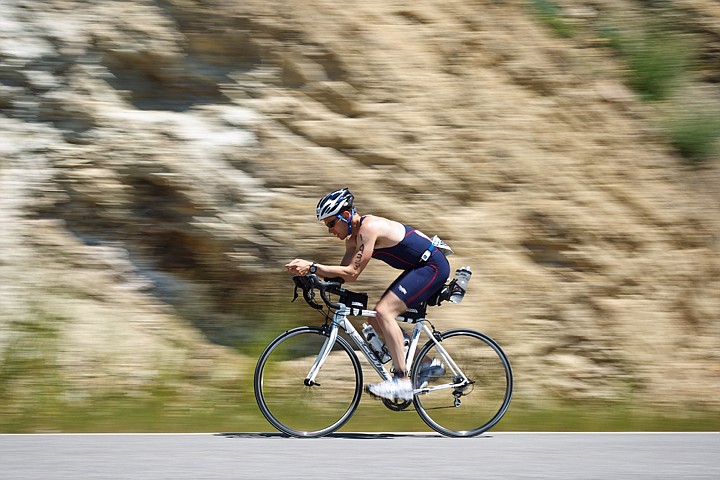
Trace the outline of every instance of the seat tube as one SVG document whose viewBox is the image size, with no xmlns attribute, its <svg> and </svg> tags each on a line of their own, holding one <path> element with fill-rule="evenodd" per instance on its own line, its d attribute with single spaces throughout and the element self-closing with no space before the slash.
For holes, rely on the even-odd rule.
<svg viewBox="0 0 720 480">
<path fill-rule="evenodd" d="M 420 335 L 421 330 L 424 325 L 424 319 L 419 319 L 416 323 L 416 325 L 413 329 L 408 348 L 406 355 L 406 368 L 409 372 L 412 369 Z"/>
<path fill-rule="evenodd" d="M 330 353 L 337 339 L 339 328 L 338 330 L 339 324 L 346 320 L 346 309 L 338 310 L 334 315 L 333 320 L 330 324 L 329 328 L 330 328 L 329 334 L 324 343 L 318 355 L 305 380 L 305 384 L 309 386 L 315 384 L 315 379 L 316 377 Z"/>
</svg>

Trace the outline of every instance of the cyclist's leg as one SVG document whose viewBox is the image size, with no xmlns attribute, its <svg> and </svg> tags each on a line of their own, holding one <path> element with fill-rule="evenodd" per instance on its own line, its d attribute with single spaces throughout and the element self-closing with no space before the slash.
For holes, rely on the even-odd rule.
<svg viewBox="0 0 720 480">
<path fill-rule="evenodd" d="M 407 310 L 405 303 L 392 291 L 387 291 L 376 306 L 375 324 L 382 334 L 385 340 L 385 344 L 392 358 L 395 371 L 395 378 L 368 385 L 364 389 L 374 397 L 394 401 L 411 401 L 413 396 L 413 388 L 406 370 L 406 364 L 404 354 L 404 337 L 396 319 L 398 315 Z"/>
<path fill-rule="evenodd" d="M 376 312 L 375 324 L 382 334 L 387 348 L 392 358 L 394 368 L 396 372 L 406 373 L 406 364 L 404 356 L 404 337 L 401 329 L 396 319 L 398 316 L 407 310 L 407 306 L 393 291 L 389 290 L 383 296 L 375 308 Z"/>
<path fill-rule="evenodd" d="M 376 322 L 385 339 L 386 345 L 393 359 L 394 372 L 400 372 L 401 376 L 406 373 L 406 364 L 404 356 L 404 340 L 402 332 L 395 318 L 410 308 L 424 301 L 441 288 L 447 278 L 449 270 L 449 265 L 443 254 L 435 252 L 430 262 L 417 268 L 403 272 L 388 288 L 376 307 L 377 316 Z"/>
</svg>

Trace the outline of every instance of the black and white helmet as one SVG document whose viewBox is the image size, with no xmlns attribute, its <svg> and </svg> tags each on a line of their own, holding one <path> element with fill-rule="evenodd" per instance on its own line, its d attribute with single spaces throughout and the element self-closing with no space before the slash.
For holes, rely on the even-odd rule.
<svg viewBox="0 0 720 480">
<path fill-rule="evenodd" d="M 318 202 L 316 209 L 316 215 L 319 221 L 336 215 L 346 208 L 352 209 L 353 205 L 354 195 L 346 188 L 337 190 L 326 195 Z"/>
</svg>

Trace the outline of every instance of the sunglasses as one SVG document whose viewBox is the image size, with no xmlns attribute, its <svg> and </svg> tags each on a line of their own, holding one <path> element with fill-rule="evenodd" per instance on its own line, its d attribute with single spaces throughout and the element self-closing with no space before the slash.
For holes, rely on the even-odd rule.
<svg viewBox="0 0 720 480">
<path fill-rule="evenodd" d="M 338 220 L 342 220 L 345 221 L 345 219 L 340 215 L 335 215 L 337 216 L 330 221 L 325 224 L 325 225 L 328 229 L 332 229 L 334 227 Z"/>
</svg>

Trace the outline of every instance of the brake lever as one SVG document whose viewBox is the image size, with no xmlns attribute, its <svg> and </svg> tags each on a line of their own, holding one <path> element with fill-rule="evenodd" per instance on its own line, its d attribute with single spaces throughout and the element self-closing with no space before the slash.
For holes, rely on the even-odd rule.
<svg viewBox="0 0 720 480">
<path fill-rule="evenodd" d="M 295 301 L 298 297 L 298 288 L 302 289 L 304 300 L 314 309 L 320 310 L 324 308 L 315 301 L 315 279 L 303 276 L 294 276 L 293 279 L 295 286 L 293 299 L 291 303 Z"/>
<path fill-rule="evenodd" d="M 295 286 L 293 294 L 293 298 L 290 303 L 294 303 L 297 299 L 299 297 L 298 292 L 298 288 L 302 288 L 304 289 L 301 284 L 300 277 L 298 276 L 293 276 L 293 279 Z"/>
<path fill-rule="evenodd" d="M 314 288 L 310 288 L 308 293 L 308 290 L 304 290 L 303 294 L 306 302 L 313 308 L 319 310 L 321 310 L 323 307 L 316 302 L 315 301 L 315 293 Z"/>
</svg>

